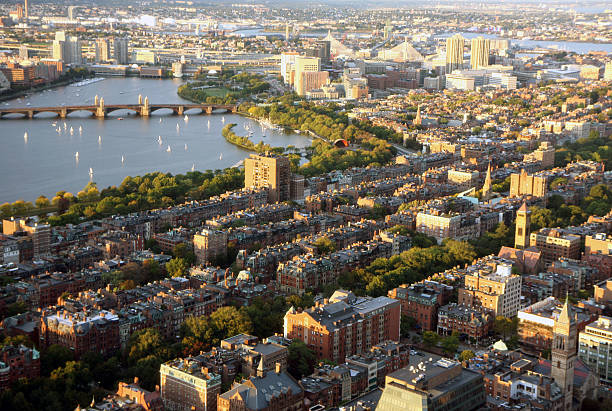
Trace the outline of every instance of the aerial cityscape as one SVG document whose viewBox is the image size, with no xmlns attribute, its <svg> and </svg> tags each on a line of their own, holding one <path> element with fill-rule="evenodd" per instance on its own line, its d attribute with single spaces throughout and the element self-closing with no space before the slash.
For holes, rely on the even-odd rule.
<svg viewBox="0 0 612 411">
<path fill-rule="evenodd" d="M 382 1 L 232 0 L 5 0 L 0 5 L 0 410 L 253 411 L 461 411 L 465 410 L 612 411 L 612 3 L 605 1 Z"/>
</svg>

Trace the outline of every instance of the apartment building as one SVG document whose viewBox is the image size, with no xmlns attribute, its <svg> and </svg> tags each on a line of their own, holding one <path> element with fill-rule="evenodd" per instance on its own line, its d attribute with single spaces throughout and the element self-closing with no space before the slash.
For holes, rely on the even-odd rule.
<svg viewBox="0 0 612 411">
<path fill-rule="evenodd" d="M 244 160 L 245 172 L 245 187 L 268 188 L 269 198 L 269 202 L 280 202 L 290 200 L 290 192 L 291 172 L 289 160 L 286 157 L 269 154 L 252 154 Z"/>
<path fill-rule="evenodd" d="M 549 264 L 563 257 L 576 260 L 580 258 L 581 242 L 581 236 L 567 233 L 561 229 L 549 228 L 543 228 L 537 232 L 530 233 L 530 246 L 535 247 L 542 252 L 542 259 L 545 264 Z"/>
<path fill-rule="evenodd" d="M 160 378 L 161 396 L 165 409 L 169 411 L 181 411 L 185 410 L 202 411 L 213 411 L 217 410 L 217 397 L 221 390 L 221 376 L 213 372 L 209 372 L 208 368 L 196 357 L 191 357 L 183 359 L 176 359 L 160 365 Z"/>
</svg>

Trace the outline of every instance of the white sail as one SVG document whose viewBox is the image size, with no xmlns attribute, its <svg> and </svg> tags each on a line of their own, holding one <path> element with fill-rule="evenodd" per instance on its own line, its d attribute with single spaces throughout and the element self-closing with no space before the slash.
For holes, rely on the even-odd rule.
<svg viewBox="0 0 612 411">
<path fill-rule="evenodd" d="M 99 135 L 98 139 L 98 143 L 101 144 L 102 140 L 101 135 Z"/>
<path fill-rule="evenodd" d="M 194 172 L 195 170 L 195 163 L 193 163 L 192 166 L 191 171 Z"/>
<path fill-rule="evenodd" d="M 223 158 L 223 154 L 221 153 L 219 157 L 219 160 L 222 160 Z"/>
<path fill-rule="evenodd" d="M 24 134 L 24 139 L 26 143 L 28 139 L 28 134 L 26 131 Z"/>
<path fill-rule="evenodd" d="M 184 146 L 185 151 L 189 150 L 188 149 L 188 145 L 186 143 Z"/>
<path fill-rule="evenodd" d="M 161 136 L 158 136 L 158 144 L 161 145 L 162 145 L 162 140 Z"/>
<path fill-rule="evenodd" d="M 167 152 L 171 152 L 171 148 L 169 144 L 166 150 Z"/>
<path fill-rule="evenodd" d="M 121 163 L 124 164 L 125 160 L 123 154 L 121 157 Z"/>
</svg>

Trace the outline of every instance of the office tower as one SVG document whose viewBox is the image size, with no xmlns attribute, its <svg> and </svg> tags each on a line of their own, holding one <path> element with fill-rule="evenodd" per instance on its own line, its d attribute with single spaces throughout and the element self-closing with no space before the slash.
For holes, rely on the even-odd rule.
<svg viewBox="0 0 612 411">
<path fill-rule="evenodd" d="M 29 18 L 28 1 L 29 0 L 24 0 L 24 15 L 25 19 L 27 19 Z"/>
<path fill-rule="evenodd" d="M 76 8 L 76 6 L 69 6 L 68 9 L 68 19 L 70 20 L 74 20 L 74 12 Z"/>
<path fill-rule="evenodd" d="M 561 389 L 564 397 L 565 410 L 572 410 L 574 370 L 574 364 L 577 351 L 576 346 L 577 330 L 575 317 L 567 298 L 561 312 L 553 327 L 553 343 L 551 353 L 551 376 Z"/>
<path fill-rule="evenodd" d="M 287 23 L 285 29 L 285 40 L 290 40 L 291 31 L 291 27 L 289 23 Z"/>
<path fill-rule="evenodd" d="M 390 40 L 393 28 L 393 27 L 389 21 L 387 20 L 383 30 L 383 36 L 385 40 Z"/>
<path fill-rule="evenodd" d="M 57 31 L 55 34 L 55 40 L 60 41 L 66 42 L 66 35 L 65 31 Z"/>
<path fill-rule="evenodd" d="M 597 370 L 600 380 L 608 384 L 612 383 L 612 318 L 600 315 L 597 321 L 586 326 L 584 330 L 579 333 L 579 350 L 578 354 L 581 360 L 593 370 Z"/>
<path fill-rule="evenodd" d="M 127 38 L 114 38 L 114 58 L 117 64 L 129 64 L 129 52 L 128 48 L 129 42 Z"/>
<path fill-rule="evenodd" d="M 295 52 L 287 52 L 281 54 L 281 75 L 285 84 L 294 85 L 295 64 L 295 60 L 299 53 Z"/>
<path fill-rule="evenodd" d="M 110 52 L 110 43 L 108 39 L 97 39 L 95 45 L 95 61 L 98 63 L 102 62 L 106 62 L 110 60 L 111 53 Z"/>
<path fill-rule="evenodd" d="M 64 60 L 64 41 L 56 40 L 54 40 L 52 46 L 52 58 L 55 59 L 60 60 Z"/>
<path fill-rule="evenodd" d="M 465 43 L 465 39 L 459 34 L 456 34 L 446 40 L 446 69 L 447 73 L 451 73 L 454 70 L 462 68 L 463 64 L 463 55 Z"/>
<path fill-rule="evenodd" d="M 29 54 L 27 46 L 28 45 L 22 44 L 19 49 L 19 57 L 22 59 L 26 60 L 29 58 Z"/>
<path fill-rule="evenodd" d="M 298 95 L 303 96 L 309 91 L 320 88 L 328 82 L 329 78 L 329 74 L 320 70 L 321 64 L 320 66 L 321 58 L 316 57 L 299 56 L 295 58 L 295 76 L 294 87 Z"/>
<path fill-rule="evenodd" d="M 327 40 L 318 40 L 316 43 L 317 46 L 319 51 L 319 55 L 318 56 L 323 64 L 329 64 L 331 57 L 331 42 Z"/>
<path fill-rule="evenodd" d="M 524 203 L 517 212 L 516 222 L 515 237 L 515 242 L 514 247 L 518 249 L 524 249 L 529 246 L 530 232 L 530 219 L 531 211 L 528 210 L 526 203 Z"/>
<path fill-rule="evenodd" d="M 520 308 L 522 276 L 512 274 L 512 261 L 497 261 L 490 259 L 489 264 L 481 267 L 475 271 L 471 271 L 464 277 L 464 287 L 460 288 L 458 294 L 458 303 L 470 307 L 481 307 L 492 312 L 497 316 L 501 315 L 509 318 L 515 316 Z"/>
<path fill-rule="evenodd" d="M 198 356 L 182 359 L 176 359 L 160 365 L 160 374 L 161 396 L 165 408 L 169 410 L 184 410 L 217 411 L 217 395 L 221 393 L 221 375 L 211 372 L 205 364 L 202 358 Z"/>
<path fill-rule="evenodd" d="M 471 56 L 470 61 L 472 69 L 477 69 L 481 67 L 488 67 L 488 62 L 490 50 L 490 40 L 483 38 L 481 36 L 471 40 Z"/>
<path fill-rule="evenodd" d="M 603 79 L 606 81 L 612 81 L 612 62 L 607 62 L 605 65 L 604 74 Z"/>
<path fill-rule="evenodd" d="M 81 41 L 78 37 L 74 36 L 68 36 L 64 44 L 64 59 L 67 64 L 82 64 L 82 46 Z"/>
<path fill-rule="evenodd" d="M 289 160 L 285 157 L 268 154 L 251 154 L 249 158 L 246 158 L 244 163 L 245 169 L 245 188 L 254 187 L 258 188 L 265 187 L 269 189 L 269 198 L 270 202 L 278 202 L 290 200 L 290 187 L 291 173 Z"/>
</svg>

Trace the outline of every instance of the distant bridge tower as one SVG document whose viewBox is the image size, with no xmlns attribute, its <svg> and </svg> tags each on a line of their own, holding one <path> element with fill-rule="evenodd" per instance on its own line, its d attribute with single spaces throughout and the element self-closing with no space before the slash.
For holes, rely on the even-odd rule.
<svg viewBox="0 0 612 411">
<path fill-rule="evenodd" d="M 96 117 L 101 118 L 105 118 L 106 116 L 106 112 L 104 102 L 104 98 L 100 98 L 99 103 L 99 104 L 96 109 Z"/>
<path fill-rule="evenodd" d="M 96 95 L 94 101 L 94 105 L 97 106 L 99 105 L 99 97 L 100 96 Z"/>
<path fill-rule="evenodd" d="M 144 103 L 141 107 L 141 113 L 140 113 L 142 117 L 148 117 L 150 114 L 150 110 L 149 101 L 148 97 L 145 97 L 144 102 Z M 141 95 L 139 98 L 139 102 L 142 100 Z"/>
<path fill-rule="evenodd" d="M 142 96 L 143 95 L 139 94 L 138 99 L 138 104 L 141 105 L 143 104 Z"/>
</svg>

